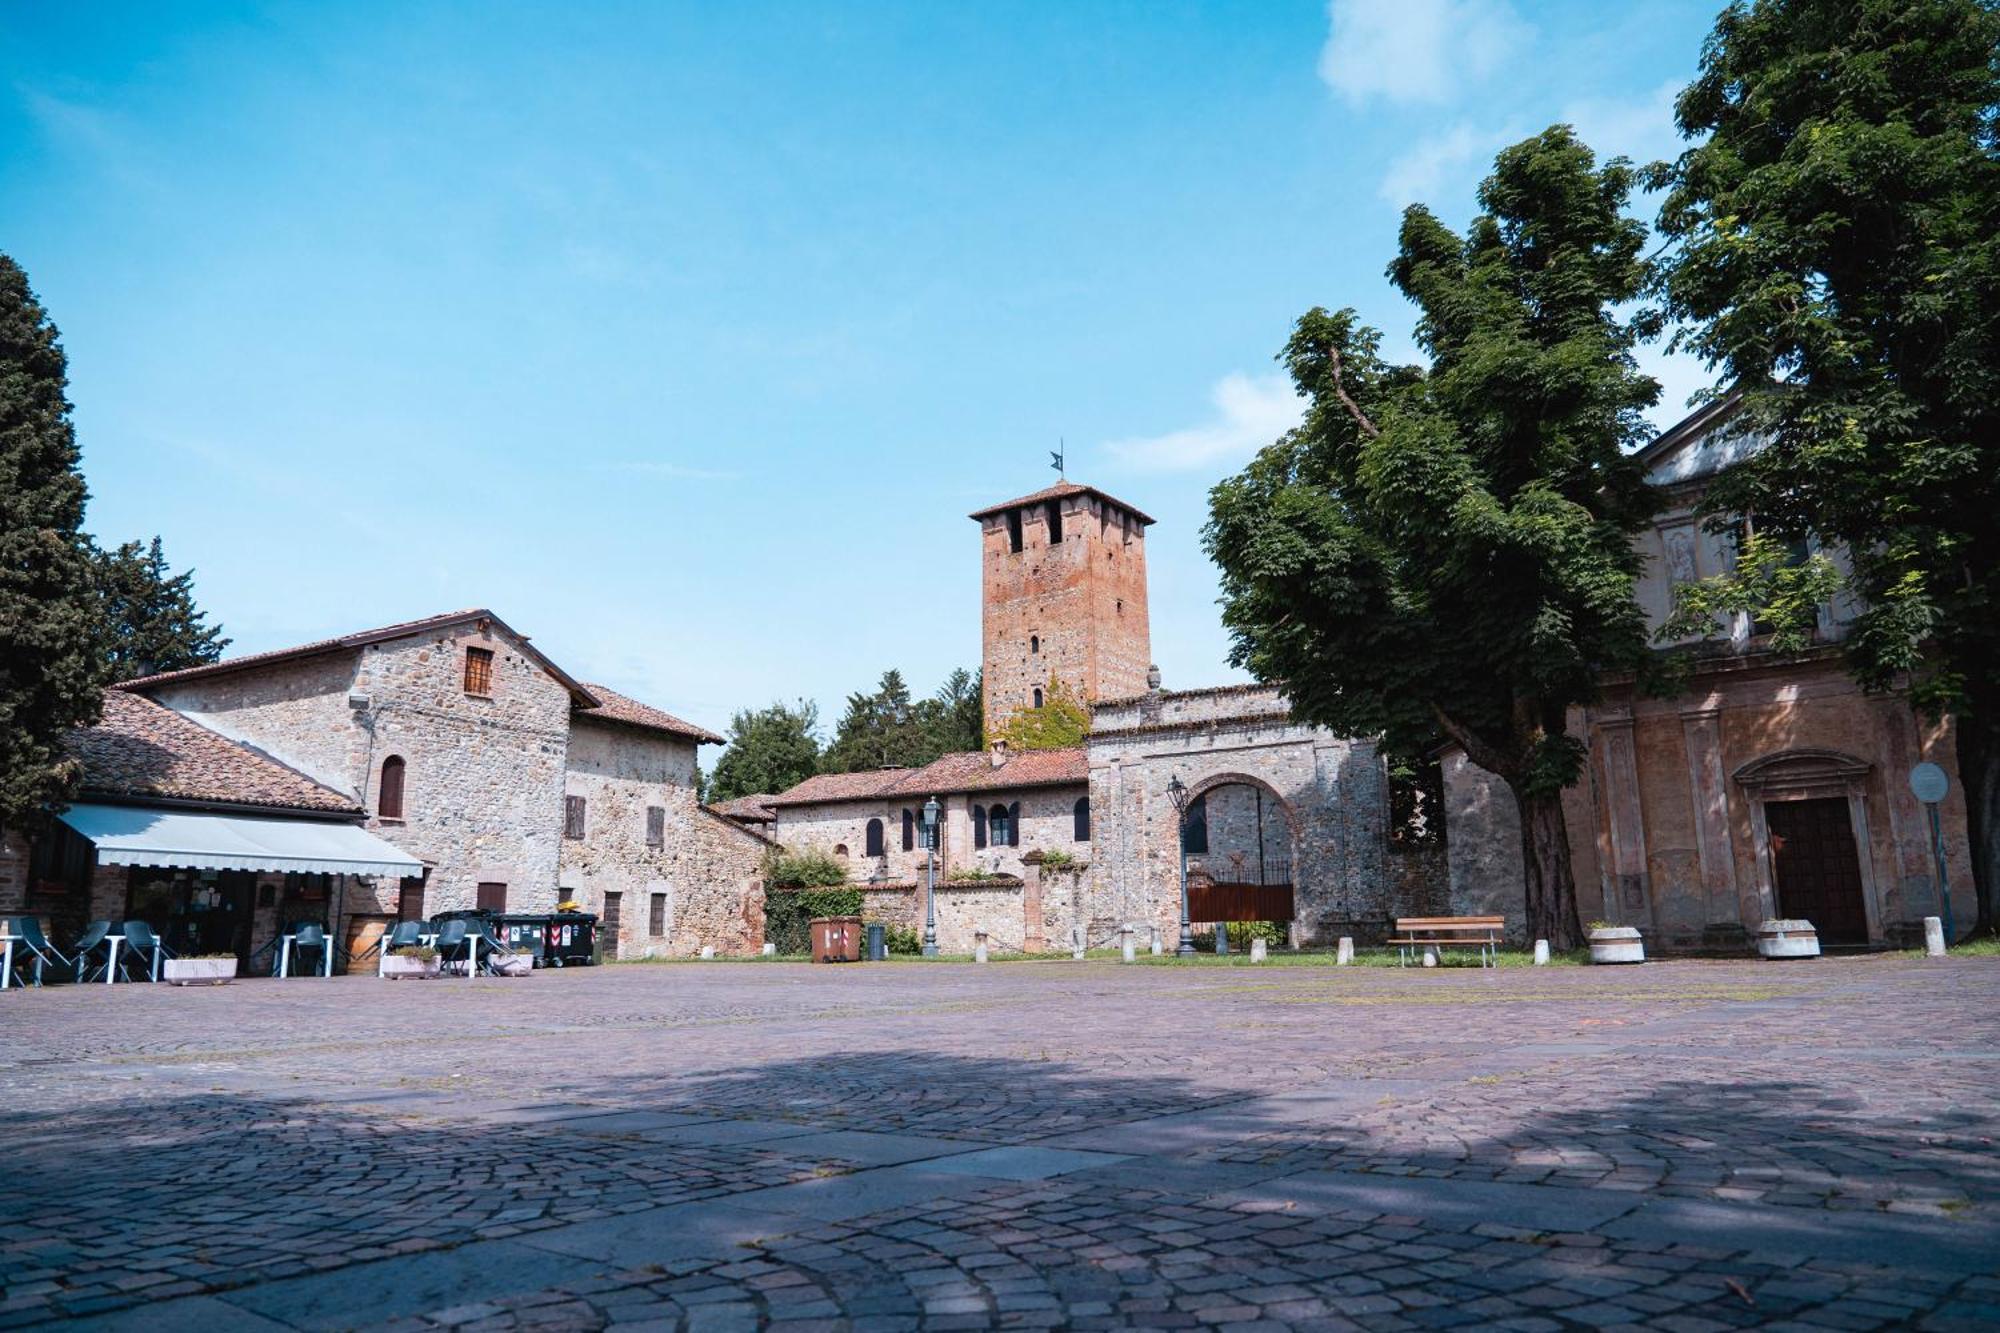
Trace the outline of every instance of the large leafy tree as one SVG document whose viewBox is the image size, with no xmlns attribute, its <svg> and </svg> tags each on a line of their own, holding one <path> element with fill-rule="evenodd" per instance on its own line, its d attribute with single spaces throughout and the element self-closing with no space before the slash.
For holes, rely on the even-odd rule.
<svg viewBox="0 0 2000 1333">
<path fill-rule="evenodd" d="M 2000 383 L 2000 9 L 1990 0 L 1759 0 L 1724 10 L 1705 47 L 1699 76 L 1677 101 L 1678 126 L 1698 143 L 1656 175 L 1668 190 L 1659 225 L 1671 241 L 1662 284 L 1668 312 L 1691 326 L 1682 337 L 1741 389 L 1747 421 L 1767 446 L 1721 478 L 1705 500 L 1718 521 L 1746 512 L 1775 543 L 1816 535 L 1845 545 L 1864 607 L 1848 641 L 1849 661 L 1865 687 L 1902 688 L 1929 714 L 1955 713 L 1958 757 L 1972 823 L 1982 929 L 1992 929 L 2000 857 Z M 1813 601 L 1754 559 L 1734 592 L 1782 627 L 1809 625 Z"/>
<path fill-rule="evenodd" d="M 218 626 L 209 625 L 193 599 L 193 570 L 173 573 L 164 556 L 161 538 L 154 536 L 148 544 L 132 541 L 96 556 L 98 586 L 102 596 L 112 679 L 128 679 L 215 662 L 229 642 Z"/>
<path fill-rule="evenodd" d="M 792 705 L 779 701 L 763 709 L 737 711 L 729 724 L 727 746 L 706 781 L 704 797 L 713 803 L 748 795 L 781 793 L 819 771 L 818 706 L 803 698 Z"/>
<path fill-rule="evenodd" d="M 983 722 L 983 673 L 958 668 L 949 673 L 934 696 L 918 704 L 919 713 L 930 735 L 930 742 L 938 754 L 978 750 L 984 747 Z"/>
<path fill-rule="evenodd" d="M 31 291 L 25 274 L 11 258 L 0 254 L 0 825 L 35 828 L 72 793 L 80 771 L 62 745 L 66 732 L 98 719 L 103 678 L 98 601 L 93 588 L 89 544 L 80 530 L 87 495 L 65 394 L 67 364 L 55 329 Z"/>
<path fill-rule="evenodd" d="M 858 692 L 849 696 L 846 710 L 837 725 L 834 738 L 822 758 L 822 771 L 847 772 L 919 765 L 936 756 L 930 752 L 930 739 L 900 670 L 885 671 L 874 692 Z"/>
<path fill-rule="evenodd" d="M 1638 564 L 1630 538 L 1648 521 L 1654 501 L 1627 452 L 1648 433 L 1640 412 L 1657 398 L 1658 385 L 1635 369 L 1630 351 L 1642 329 L 1618 311 L 1642 292 L 1644 225 L 1623 215 L 1634 174 L 1621 159 L 1603 165 L 1561 125 L 1502 152 L 1478 194 L 1484 211 L 1461 238 L 1420 205 L 1406 211 L 1390 279 L 1421 311 L 1416 332 L 1429 366 L 1390 366 L 1379 356 L 1379 335 L 1345 311 L 1312 310 L 1300 319 L 1282 357 L 1309 404 L 1304 423 L 1214 490 L 1205 542 L 1223 572 L 1224 615 L 1235 663 L 1282 685 L 1296 715 L 1347 734 L 1381 736 L 1392 754 L 1418 755 L 1442 736 L 1510 785 L 1520 811 L 1529 928 L 1561 948 L 1581 938 L 1561 792 L 1579 777 L 1585 746 L 1565 729 L 1568 708 L 1593 698 L 1605 673 L 1643 669 L 1649 660 L 1643 619 L 1632 596 Z"/>
</svg>

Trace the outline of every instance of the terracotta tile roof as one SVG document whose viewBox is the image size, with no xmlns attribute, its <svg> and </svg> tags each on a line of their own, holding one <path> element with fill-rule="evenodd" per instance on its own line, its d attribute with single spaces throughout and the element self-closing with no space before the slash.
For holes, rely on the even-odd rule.
<svg viewBox="0 0 2000 1333">
<path fill-rule="evenodd" d="M 770 807 L 867 799 L 885 793 L 913 772 L 922 770 L 892 769 L 856 772 L 813 775 L 785 792 L 765 799 Z"/>
<path fill-rule="evenodd" d="M 67 746 L 84 765 L 83 791 L 86 796 L 174 799 L 353 814 L 361 811 L 351 799 L 268 757 L 139 695 L 106 690 L 103 715 L 98 725 L 72 733 Z"/>
<path fill-rule="evenodd" d="M 776 818 L 770 804 L 777 798 L 768 792 L 740 797 L 710 805 L 711 810 L 729 819 L 751 822 L 769 822 Z"/>
<path fill-rule="evenodd" d="M 950 753 L 921 769 L 910 771 L 893 789 L 893 794 L 910 796 L 1087 783 L 1089 774 L 1087 752 L 1082 746 L 1070 749 L 1014 752 L 1003 766 L 993 767 L 989 751 Z"/>
<path fill-rule="evenodd" d="M 1065 481 L 1041 490 L 1015 499 L 985 507 L 970 514 L 971 518 L 978 519 L 1010 509 L 1079 494 L 1089 494 L 1127 511 L 1143 525 L 1151 525 L 1156 521 L 1131 505 L 1095 487 Z"/>
<path fill-rule="evenodd" d="M 590 719 L 602 719 L 672 734 L 694 740 L 698 743 L 725 743 L 725 738 L 711 731 L 594 683 L 589 683 L 583 687 L 599 701 L 596 707 L 586 708 L 580 705 L 572 708 L 572 716 Z"/>
<path fill-rule="evenodd" d="M 275 663 L 295 660 L 407 637 L 472 620 L 487 620 L 503 631 L 571 692 L 576 702 L 588 708 L 598 702 L 588 691 L 536 648 L 525 635 L 518 633 L 488 609 L 471 608 L 276 650 L 244 655 L 210 664 L 144 677 L 119 683 L 113 689 L 141 692 L 168 684 L 250 670 Z"/>
</svg>

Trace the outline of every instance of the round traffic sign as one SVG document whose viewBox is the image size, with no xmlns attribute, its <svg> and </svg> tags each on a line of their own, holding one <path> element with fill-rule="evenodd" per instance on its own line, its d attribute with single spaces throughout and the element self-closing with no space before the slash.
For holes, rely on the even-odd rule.
<svg viewBox="0 0 2000 1333">
<path fill-rule="evenodd" d="M 1913 768 L 1909 778 L 1910 788 L 1920 802 L 1931 804 L 1942 802 L 1949 789 L 1949 780 L 1944 770 L 1937 763 L 1923 762 Z"/>
</svg>

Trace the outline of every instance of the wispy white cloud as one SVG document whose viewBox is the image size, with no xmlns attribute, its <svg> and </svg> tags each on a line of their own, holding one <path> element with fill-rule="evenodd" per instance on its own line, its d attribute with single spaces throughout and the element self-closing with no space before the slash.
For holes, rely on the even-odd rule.
<svg viewBox="0 0 2000 1333">
<path fill-rule="evenodd" d="M 1306 400 L 1296 392 L 1289 378 L 1278 374 L 1256 377 L 1233 371 L 1217 383 L 1210 393 L 1215 415 L 1202 424 L 1154 436 L 1111 441 L 1104 448 L 1115 461 L 1142 471 L 1167 471 L 1192 469 L 1247 457 L 1300 424 Z"/>
<path fill-rule="evenodd" d="M 1462 122 L 1446 130 L 1422 138 L 1391 164 L 1378 188 L 1379 197 L 1399 207 L 1418 202 L 1436 202 L 1481 173 L 1494 155 L 1508 140 L 1509 135 Z"/>
<path fill-rule="evenodd" d="M 1483 80 L 1527 44 L 1533 32 L 1506 0 L 1329 0 L 1330 31 L 1319 58 L 1319 75 L 1329 86 L 1356 104 L 1378 97 L 1394 103 L 1443 103 L 1456 100 L 1460 93 Z"/>
</svg>

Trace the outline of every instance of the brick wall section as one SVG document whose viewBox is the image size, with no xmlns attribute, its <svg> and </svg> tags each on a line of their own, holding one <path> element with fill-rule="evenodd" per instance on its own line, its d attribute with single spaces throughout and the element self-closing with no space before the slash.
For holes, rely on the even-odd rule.
<svg viewBox="0 0 2000 1333">
<path fill-rule="evenodd" d="M 767 842 L 703 808 L 694 797 L 695 742 L 656 731 L 577 715 L 569 735 L 564 793 L 585 799 L 584 838 L 561 842 L 560 881 L 564 896 L 576 898 L 586 910 L 602 914 L 606 893 L 621 893 L 619 957 L 689 956 L 710 945 L 722 954 L 754 954 L 761 945 L 763 921 L 761 864 Z M 655 849 L 647 843 L 647 807 L 663 810 L 663 845 Z M 651 931 L 653 896 L 662 897 L 662 930 Z"/>
<path fill-rule="evenodd" d="M 1086 491 L 1021 508 L 1024 549 L 1013 552 L 1006 511 L 982 517 L 983 676 L 986 729 L 991 736 L 1017 710 L 1031 706 L 1033 690 L 1060 678 L 1090 700 L 1136 693 L 1144 688 L 1150 657 L 1144 525 L 1124 508 Z M 1062 506 L 1062 542 L 1050 545 L 1046 503 Z"/>
</svg>

